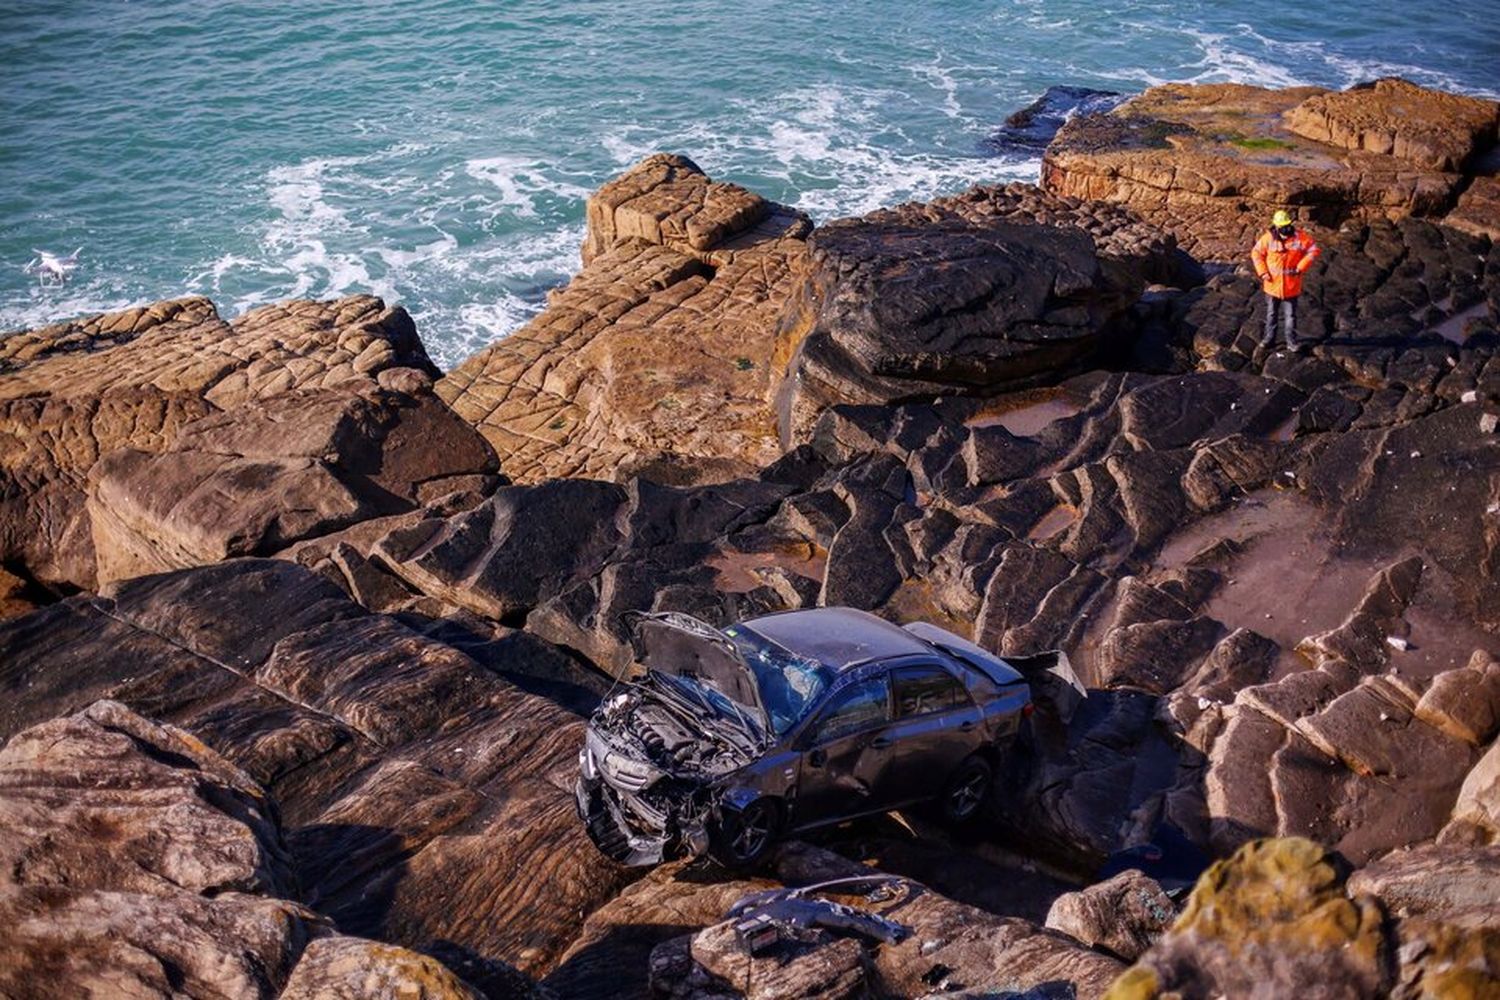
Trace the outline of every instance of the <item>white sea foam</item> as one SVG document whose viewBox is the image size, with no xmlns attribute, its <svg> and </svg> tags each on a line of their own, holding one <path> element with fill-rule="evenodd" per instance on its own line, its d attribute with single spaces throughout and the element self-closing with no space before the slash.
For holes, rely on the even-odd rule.
<svg viewBox="0 0 1500 1000">
<path fill-rule="evenodd" d="M 126 294 L 114 286 L 79 282 L 58 288 L 34 286 L 21 295 L 10 295 L 0 307 L 0 335 L 56 323 L 65 319 L 125 309 L 148 303 L 152 299 Z"/>
<path fill-rule="evenodd" d="M 589 193 L 587 188 L 559 179 L 542 160 L 520 156 L 502 155 L 485 158 L 467 160 L 465 170 L 472 177 L 494 186 L 500 193 L 501 205 L 526 218 L 534 218 L 538 216 L 537 196 L 544 194 L 566 199 L 586 199 Z"/>
<path fill-rule="evenodd" d="M 947 152 L 911 140 L 890 124 L 884 113 L 893 102 L 914 100 L 909 95 L 882 89 L 822 85 L 786 91 L 764 101 L 737 107 L 731 122 L 706 124 L 694 137 L 703 167 L 714 175 L 733 174 L 752 163 L 757 173 L 781 182 L 779 197 L 821 221 L 960 190 L 974 184 L 1036 179 L 1040 160 L 1009 161 L 981 155 L 976 151 L 980 130 L 960 138 L 958 150 Z"/>
<path fill-rule="evenodd" d="M 919 79 L 927 83 L 943 95 L 943 111 L 950 119 L 965 119 L 958 96 L 959 83 L 950 69 L 943 67 L 943 54 L 939 53 L 932 63 L 908 66 L 907 70 Z"/>
<path fill-rule="evenodd" d="M 1311 81 L 1299 75 L 1291 69 L 1269 58 L 1271 49 L 1242 30 L 1236 38 L 1226 34 L 1183 27 L 1182 33 L 1194 39 L 1203 57 L 1191 66 L 1201 70 L 1196 75 L 1185 77 L 1184 82 L 1196 83 L 1217 82 L 1243 83 L 1269 87 L 1292 87 L 1308 85 Z M 1256 44 L 1257 51 L 1248 51 L 1243 43 L 1246 38 Z"/>
</svg>

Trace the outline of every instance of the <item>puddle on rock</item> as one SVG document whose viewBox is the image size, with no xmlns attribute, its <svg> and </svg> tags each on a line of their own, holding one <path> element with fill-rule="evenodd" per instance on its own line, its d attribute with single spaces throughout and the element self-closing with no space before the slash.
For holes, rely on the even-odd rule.
<svg viewBox="0 0 1500 1000">
<path fill-rule="evenodd" d="M 1463 327 L 1471 320 L 1483 318 L 1488 315 L 1487 303 L 1481 302 L 1451 316 L 1430 328 L 1430 332 L 1435 333 L 1452 343 L 1462 345 L 1468 339 Z"/>
<path fill-rule="evenodd" d="M 780 567 L 805 578 L 821 581 L 826 568 L 827 552 L 817 545 L 810 543 L 790 543 L 771 550 L 760 552 L 719 551 L 705 559 L 706 563 L 717 571 L 716 588 L 727 593 L 747 593 L 765 584 L 757 570 L 773 567 Z"/>
<path fill-rule="evenodd" d="M 1060 504 L 1045 515 L 1032 526 L 1027 536 L 1029 540 L 1038 541 L 1048 539 L 1073 525 L 1079 517 L 1079 509 L 1067 504 Z"/>
<path fill-rule="evenodd" d="M 1081 411 L 1081 404 L 1067 393 L 1057 389 L 1045 389 L 1006 395 L 988 403 L 965 422 L 970 427 L 1001 426 L 1017 437 L 1033 437 L 1053 422 L 1073 416 Z"/>
</svg>

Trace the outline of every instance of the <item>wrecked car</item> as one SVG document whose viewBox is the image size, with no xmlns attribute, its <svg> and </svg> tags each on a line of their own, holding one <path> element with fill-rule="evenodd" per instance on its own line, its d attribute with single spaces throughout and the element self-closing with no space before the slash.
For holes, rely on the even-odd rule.
<svg viewBox="0 0 1500 1000">
<path fill-rule="evenodd" d="M 990 790 L 992 776 L 1032 705 L 1032 689 L 1022 668 L 926 622 L 900 626 L 849 608 L 820 608 L 767 615 L 720 629 L 681 613 L 639 614 L 631 622 L 636 655 L 645 675 L 605 698 L 587 726 L 575 795 L 579 813 L 599 850 L 625 865 L 645 865 L 708 852 L 730 867 L 751 866 L 784 834 L 931 801 L 948 821 L 960 823 L 977 816 Z M 1053 672 L 1077 687 L 1062 653 L 1026 658 L 1025 670 Z"/>
</svg>

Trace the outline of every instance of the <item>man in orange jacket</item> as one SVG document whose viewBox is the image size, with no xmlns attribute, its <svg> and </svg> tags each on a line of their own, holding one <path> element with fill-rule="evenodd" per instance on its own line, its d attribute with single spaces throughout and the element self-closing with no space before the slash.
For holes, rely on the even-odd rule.
<svg viewBox="0 0 1500 1000">
<path fill-rule="evenodd" d="M 1274 212 L 1271 228 L 1258 238 L 1251 255 L 1255 270 L 1262 283 L 1266 307 L 1263 336 L 1260 343 L 1261 348 L 1268 348 L 1274 343 L 1276 330 L 1276 306 L 1280 303 L 1286 346 L 1293 351 L 1301 349 L 1295 334 L 1296 301 L 1302 290 L 1302 277 L 1320 255 L 1321 250 L 1305 231 L 1297 228 L 1285 209 Z"/>
</svg>

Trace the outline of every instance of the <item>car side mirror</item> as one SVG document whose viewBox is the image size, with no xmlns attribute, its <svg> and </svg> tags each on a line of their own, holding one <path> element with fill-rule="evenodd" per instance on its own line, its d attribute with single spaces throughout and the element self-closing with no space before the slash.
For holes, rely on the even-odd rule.
<svg viewBox="0 0 1500 1000">
<path fill-rule="evenodd" d="M 807 760 L 810 766 L 817 767 L 821 767 L 826 763 L 827 755 L 825 751 L 821 748 L 814 748 L 809 752 Z"/>
</svg>

